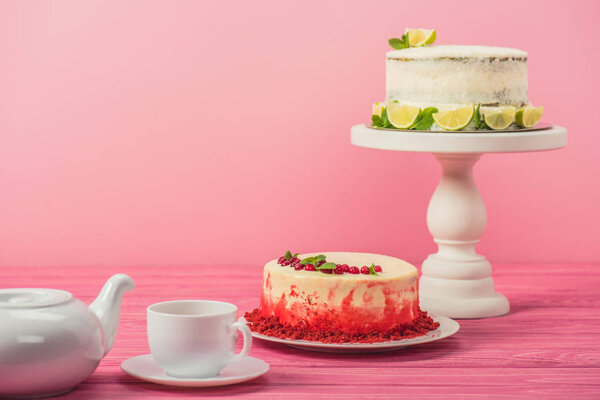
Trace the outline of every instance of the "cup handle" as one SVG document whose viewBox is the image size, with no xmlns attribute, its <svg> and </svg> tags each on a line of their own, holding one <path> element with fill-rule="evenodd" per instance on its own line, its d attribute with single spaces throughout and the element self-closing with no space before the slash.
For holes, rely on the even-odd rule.
<svg viewBox="0 0 600 400">
<path fill-rule="evenodd" d="M 232 324 L 232 327 L 237 329 L 242 332 L 243 337 L 243 341 L 244 339 L 242 350 L 238 353 L 233 355 L 230 361 L 236 361 L 241 359 L 247 356 L 250 351 L 252 344 L 252 339 L 251 332 L 249 328 L 246 323 L 241 321 L 237 321 Z"/>
</svg>

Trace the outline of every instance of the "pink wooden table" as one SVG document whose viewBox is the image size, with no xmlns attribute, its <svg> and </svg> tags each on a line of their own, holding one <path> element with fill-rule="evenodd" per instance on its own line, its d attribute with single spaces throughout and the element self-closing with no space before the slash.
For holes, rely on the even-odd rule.
<svg viewBox="0 0 600 400">
<path fill-rule="evenodd" d="M 88 303 L 94 298 L 106 278 L 117 272 L 128 273 L 136 282 L 137 288 L 124 296 L 119 333 L 114 347 L 91 377 L 61 399 L 151 398 L 200 398 L 299 399 L 322 398 L 346 399 L 357 398 L 380 399 L 405 397 L 413 399 L 437 397 L 463 399 L 468 398 L 591 398 L 600 399 L 600 264 L 524 265 L 495 265 L 495 277 L 497 288 L 509 298 L 512 308 L 510 315 L 493 319 L 460 321 L 461 329 L 455 336 L 442 341 L 386 353 L 356 355 L 309 352 L 255 340 L 251 354 L 268 362 L 272 368 L 266 375 L 250 382 L 226 387 L 188 390 L 146 383 L 129 376 L 120 370 L 120 363 L 126 358 L 148 352 L 145 330 L 145 309 L 148 304 L 171 299 L 216 299 L 236 303 L 241 311 L 250 310 L 257 305 L 261 282 L 262 267 L 114 268 L 0 268 L 0 287 L 48 287 L 68 290 Z"/>
</svg>

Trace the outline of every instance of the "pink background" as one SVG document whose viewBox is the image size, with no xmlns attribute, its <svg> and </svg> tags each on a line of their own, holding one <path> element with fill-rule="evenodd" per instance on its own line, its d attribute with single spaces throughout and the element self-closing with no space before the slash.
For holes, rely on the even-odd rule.
<svg viewBox="0 0 600 400">
<path fill-rule="evenodd" d="M 532 103 L 546 106 L 545 120 L 569 128 L 569 147 L 553 152 L 484 156 L 476 168 L 476 179 L 488 208 L 488 228 L 478 249 L 493 262 L 532 261 L 600 261 L 599 132 L 589 128 L 599 116 L 599 1 L 552 2 L 514 1 L 495 2 L 467 1 L 293 2 L 75 1 L 3 1 L 0 7 L 0 266 L 261 264 L 289 248 L 296 251 L 331 250 L 369 251 L 399 256 L 418 263 L 435 249 L 425 224 L 426 206 L 439 177 L 439 167 L 431 155 L 377 151 L 354 147 L 349 142 L 350 126 L 369 120 L 371 102 L 383 99 L 387 38 L 400 35 L 406 26 L 438 28 L 438 43 L 495 45 L 521 48 L 529 51 L 529 86 Z"/>
</svg>

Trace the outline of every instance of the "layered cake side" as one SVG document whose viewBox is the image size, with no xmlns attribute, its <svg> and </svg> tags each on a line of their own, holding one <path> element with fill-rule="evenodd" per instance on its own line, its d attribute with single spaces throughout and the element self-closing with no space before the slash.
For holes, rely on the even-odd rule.
<svg viewBox="0 0 600 400">
<path fill-rule="evenodd" d="M 415 105 L 423 108 L 432 106 L 442 110 L 446 106 L 454 106 L 472 103 L 487 106 L 512 105 L 516 107 L 522 107 L 528 104 L 528 83 L 527 52 L 516 49 L 493 47 L 457 45 L 442 45 L 433 47 L 420 47 L 391 51 L 386 54 L 386 100 L 398 100 L 405 104 Z"/>
</svg>

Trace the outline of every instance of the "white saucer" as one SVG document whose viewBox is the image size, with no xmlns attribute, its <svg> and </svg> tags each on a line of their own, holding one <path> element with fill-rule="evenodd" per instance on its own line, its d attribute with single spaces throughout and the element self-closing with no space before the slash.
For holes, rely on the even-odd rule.
<svg viewBox="0 0 600 400">
<path fill-rule="evenodd" d="M 235 384 L 256 378 L 266 373 L 269 369 L 269 364 L 262 360 L 248 356 L 238 361 L 232 362 L 225 367 L 217 377 L 199 379 L 191 378 L 177 378 L 169 376 L 162 369 L 154 360 L 151 354 L 146 354 L 127 359 L 121 363 L 122 370 L 130 375 L 143 380 L 155 383 L 173 386 L 192 387 L 205 387 L 229 385 Z"/>
<path fill-rule="evenodd" d="M 390 351 L 399 349 L 414 345 L 432 342 L 446 338 L 456 333 L 459 329 L 459 324 L 455 321 L 449 318 L 428 313 L 435 321 L 440 323 L 439 328 L 422 336 L 394 341 L 364 344 L 360 343 L 334 344 L 301 340 L 283 339 L 252 332 L 252 336 L 256 338 L 268 341 L 285 344 L 292 347 L 306 350 L 324 352 L 347 353 L 364 353 Z"/>
</svg>

